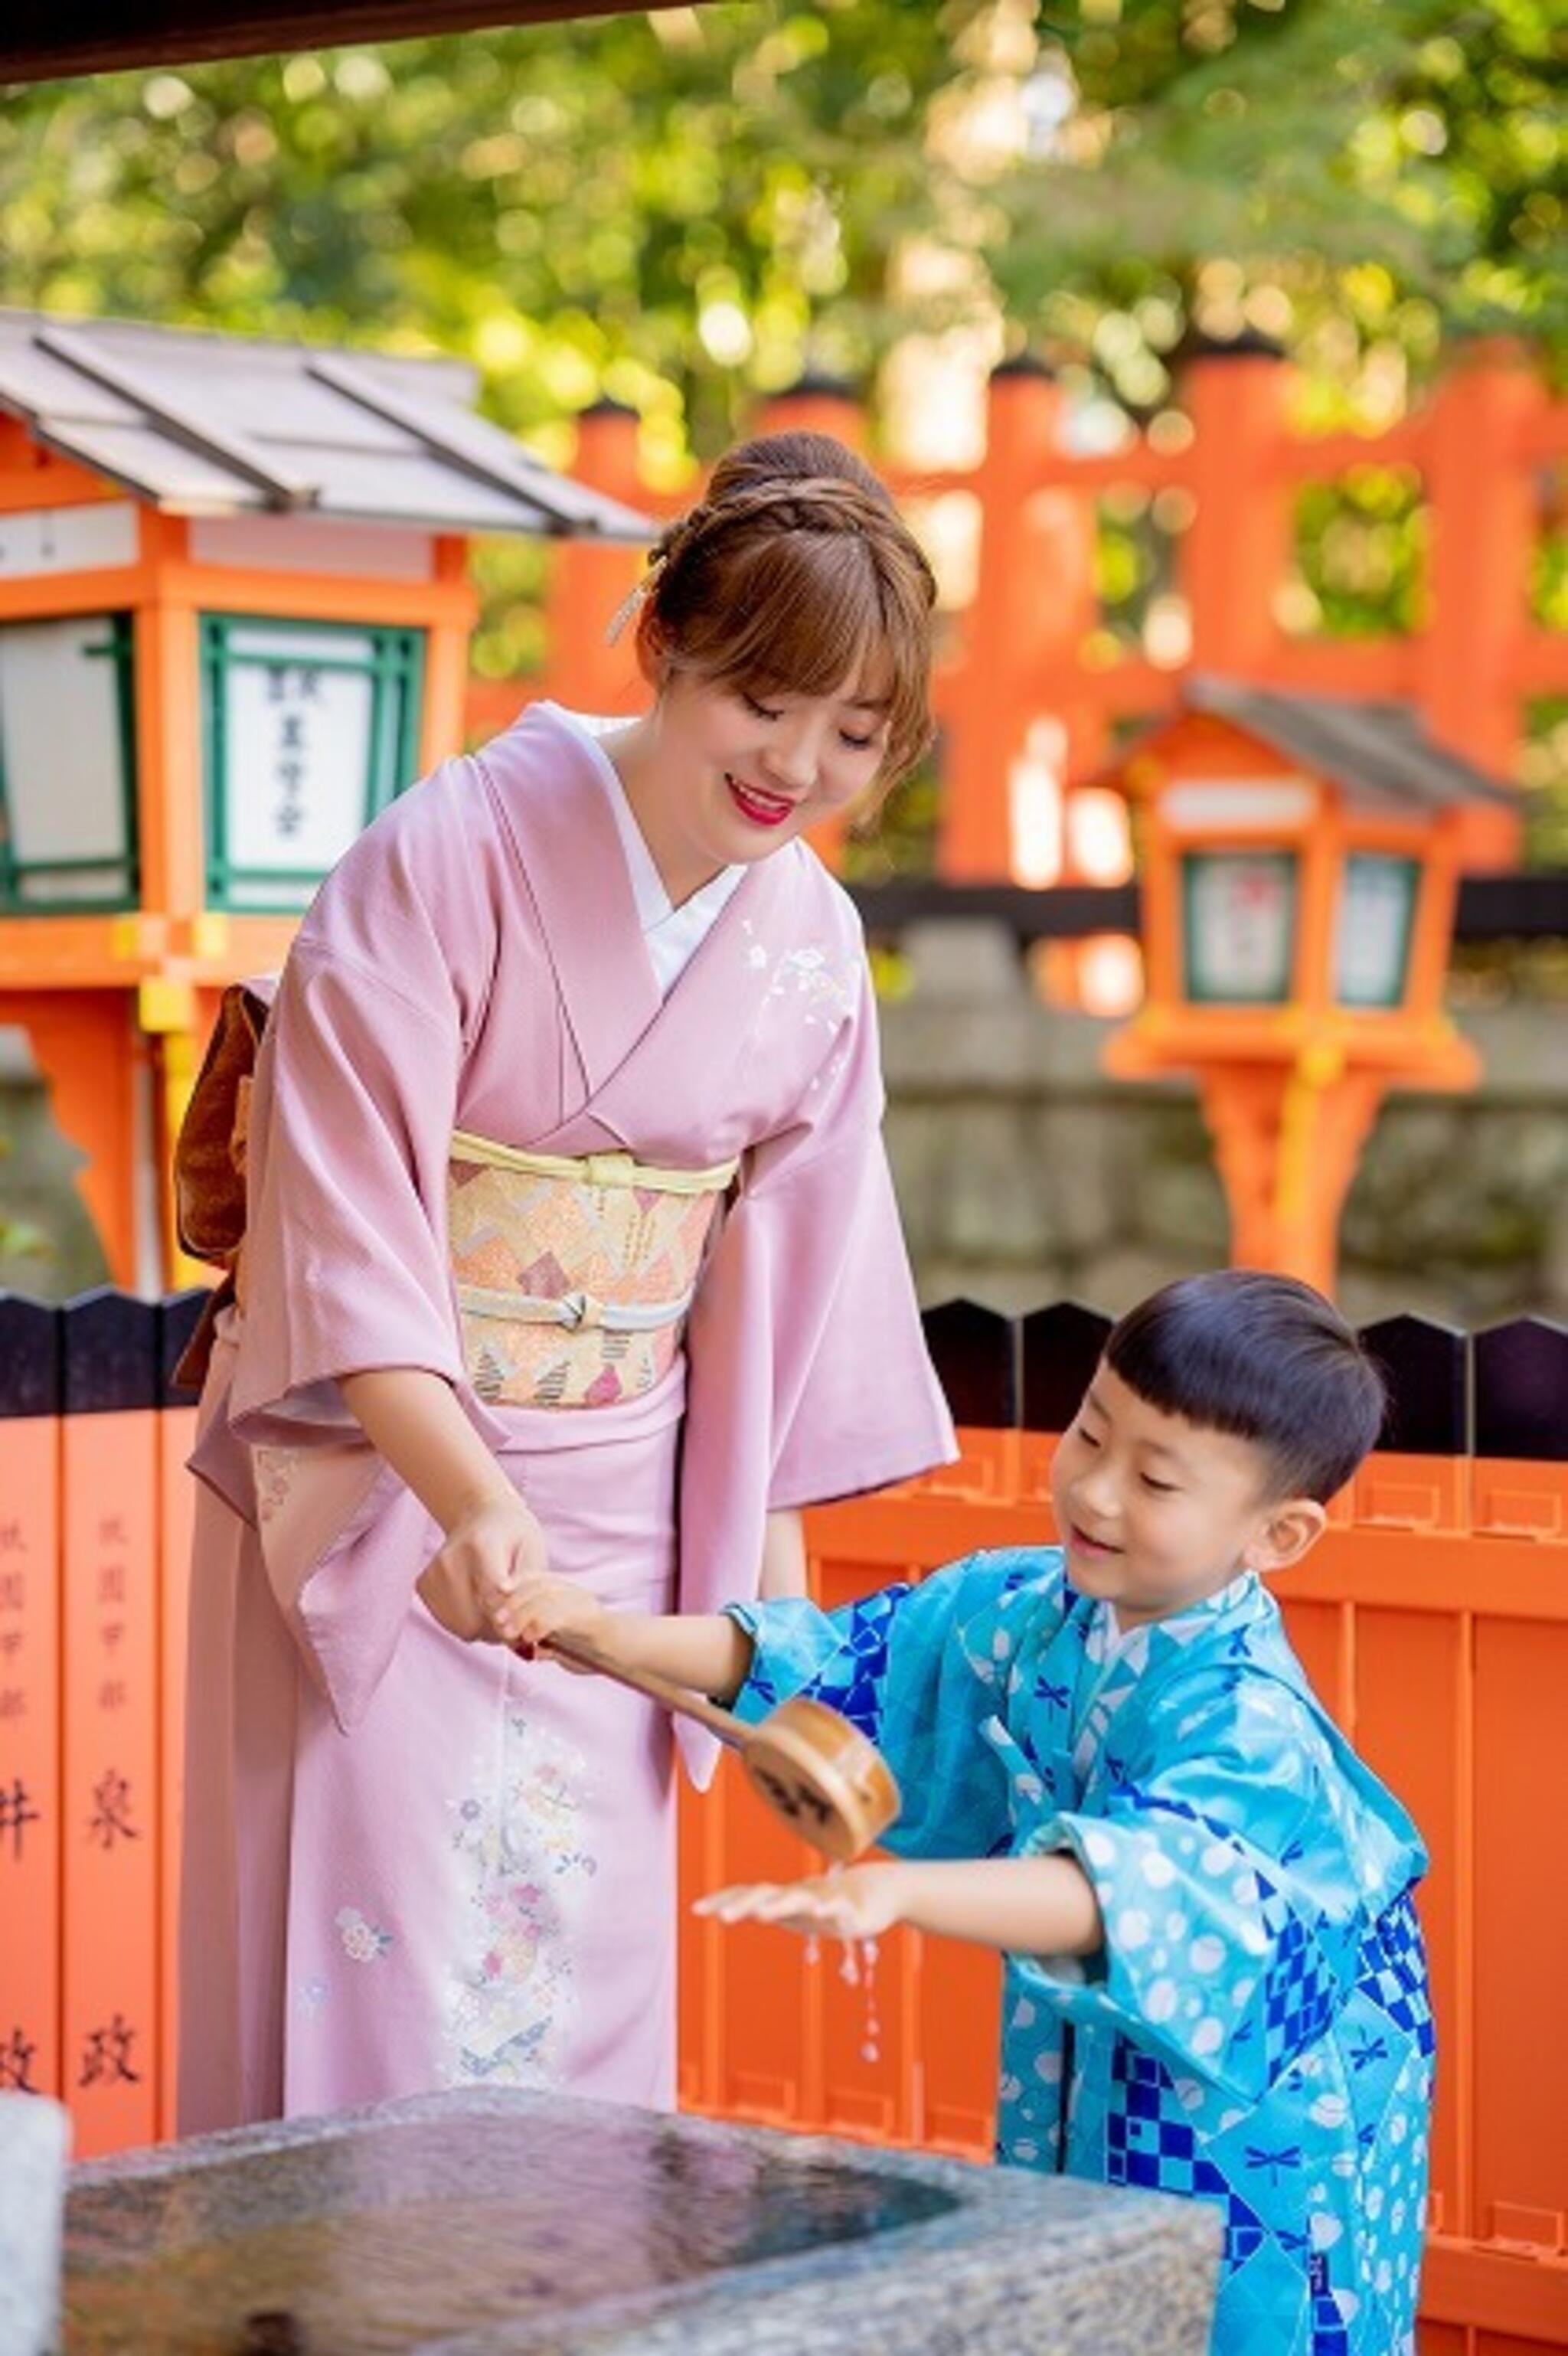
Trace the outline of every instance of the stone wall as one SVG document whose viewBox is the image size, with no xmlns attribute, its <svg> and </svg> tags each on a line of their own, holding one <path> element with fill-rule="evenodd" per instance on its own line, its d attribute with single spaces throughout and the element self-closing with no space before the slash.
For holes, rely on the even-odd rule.
<svg viewBox="0 0 1568 2356">
<path fill-rule="evenodd" d="M 1008 934 L 992 925 L 944 921 L 912 928 L 903 940 L 912 990 L 882 1012 L 890 1152 L 923 1301 L 965 1295 L 1011 1312 L 1064 1296 L 1117 1313 L 1162 1280 L 1228 1258 L 1228 1212 L 1190 1082 L 1134 1087 L 1104 1077 L 1100 1057 L 1112 1024 L 1045 1008 L 1034 994 Z M 1342 1222 L 1339 1298 L 1358 1323 L 1406 1310 L 1472 1327 L 1532 1310 L 1568 1317 L 1568 1007 L 1530 1003 L 1464 1015 L 1460 1023 L 1483 1056 L 1484 1081 L 1469 1097 L 1390 1096 L 1367 1148 Z"/>
</svg>

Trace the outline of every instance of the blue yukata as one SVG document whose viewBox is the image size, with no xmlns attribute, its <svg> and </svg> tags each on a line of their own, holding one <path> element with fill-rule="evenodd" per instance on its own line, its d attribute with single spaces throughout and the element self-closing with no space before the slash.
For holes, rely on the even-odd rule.
<svg viewBox="0 0 1568 2356">
<path fill-rule="evenodd" d="M 1071 1851 L 1093 1883 L 1105 1928 L 1104 1950 L 1089 1959 L 1007 1957 L 997 2154 L 1003 2162 L 1211 2201 L 1226 2227 L 1212 2356 L 1398 2356 L 1412 2350 L 1424 2219 L 1434 2040 L 1424 1950 L 1411 1892 L 1427 1861 L 1413 1824 L 1350 1750 L 1311 1693 L 1272 1598 L 1252 1573 L 1168 1618 L 1120 1631 L 1110 1606 L 1074 1592 L 1057 1548 L 978 1554 L 914 1587 L 896 1586 L 828 1616 L 803 1600 L 731 1608 L 756 1645 L 737 1712 L 753 1721 L 788 1696 L 809 1693 L 843 1712 L 880 1747 L 901 1783 L 904 1810 L 886 1846 L 904 1857 L 957 1858 Z"/>
</svg>

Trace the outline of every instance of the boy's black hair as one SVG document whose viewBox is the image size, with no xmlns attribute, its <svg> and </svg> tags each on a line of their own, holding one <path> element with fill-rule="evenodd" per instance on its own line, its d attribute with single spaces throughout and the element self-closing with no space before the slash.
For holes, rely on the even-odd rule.
<svg viewBox="0 0 1568 2356">
<path fill-rule="evenodd" d="M 1177 1280 L 1137 1305 L 1114 1326 L 1104 1354 L 1115 1374 L 1147 1404 L 1198 1426 L 1242 1437 L 1264 1451 L 1275 1494 L 1327 1501 L 1341 1488 L 1378 1440 L 1388 1404 L 1382 1378 L 1353 1331 L 1322 1295 L 1296 1279 L 1249 1269 L 1226 1269 Z"/>
</svg>

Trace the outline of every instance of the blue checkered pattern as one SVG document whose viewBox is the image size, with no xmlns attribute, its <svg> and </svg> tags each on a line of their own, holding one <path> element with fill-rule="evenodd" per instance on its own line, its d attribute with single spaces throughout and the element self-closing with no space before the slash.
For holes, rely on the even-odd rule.
<svg viewBox="0 0 1568 2356">
<path fill-rule="evenodd" d="M 748 1678 L 746 1693 L 753 1716 L 760 1718 L 777 1707 L 782 1697 L 773 1676 L 764 1669 L 754 1668 Z"/>
<path fill-rule="evenodd" d="M 1221 2206 L 1225 2219 L 1223 2262 L 1228 2270 L 1241 2265 L 1262 2245 L 1265 2232 L 1257 2214 L 1238 2196 L 1221 2173 L 1199 2150 L 1198 2139 L 1179 2103 L 1169 2073 L 1157 2058 L 1141 2052 L 1121 2035 L 1115 2037 L 1106 2120 L 1106 2181 L 1189 2197 L 1205 2198 Z"/>
<path fill-rule="evenodd" d="M 1271 2079 L 1300 2051 L 1317 2040 L 1331 2021 L 1342 1996 L 1339 1982 L 1324 1957 L 1317 1937 L 1299 1914 L 1287 1914 L 1275 1937 L 1272 1961 L 1264 1981 L 1263 1998 L 1265 2061 Z M 1265 1922 L 1270 1912 L 1269 1899 L 1264 1899 Z"/>
<path fill-rule="evenodd" d="M 1427 1990 L 1424 1946 L 1413 1900 L 1405 1891 L 1374 1922 L 1363 1942 L 1359 1958 L 1358 1987 L 1396 2026 L 1413 2038 L 1424 2057 L 1432 2054 L 1435 2041 L 1432 2013 Z"/>
<path fill-rule="evenodd" d="M 887 1675 L 890 1636 L 900 1602 L 912 1591 L 903 1582 L 852 1605 L 847 1614 L 839 1649 L 812 1689 L 816 1697 L 838 1712 L 869 1738 L 875 1740 L 880 1722 L 880 1697 Z"/>
</svg>

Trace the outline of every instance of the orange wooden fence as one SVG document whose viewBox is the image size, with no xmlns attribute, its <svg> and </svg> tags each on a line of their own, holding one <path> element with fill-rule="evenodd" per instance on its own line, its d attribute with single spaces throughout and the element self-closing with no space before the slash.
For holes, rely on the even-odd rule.
<svg viewBox="0 0 1568 2356">
<path fill-rule="evenodd" d="M 1568 1858 L 1562 1821 L 1568 1765 L 1568 1330 L 1529 1319 L 1474 1338 L 1397 1319 L 1371 1332 L 1392 1376 L 1396 1408 L 1387 1446 L 1359 1474 L 1309 1564 L 1277 1581 L 1295 1641 L 1319 1691 L 1371 1764 L 1413 1808 L 1434 1855 L 1421 1905 L 1433 1954 L 1440 2076 L 1420 2356 L 1541 2356 L 1568 2348 Z M 171 2132 L 181 1673 L 192 1412 L 165 1382 L 199 1295 L 153 1305 L 105 1291 L 57 1310 L 0 1295 L 0 2085 L 59 2094 L 72 2105 L 79 2154 L 101 2153 Z M 997 1967 L 982 1952 L 901 1932 L 850 1981 L 840 1958 L 752 1926 L 727 1932 L 685 1914 L 680 1992 L 680 2100 L 694 2112 L 986 2158 L 990 2148 L 997 2018 Z M 928 1318 L 928 1333 L 963 1431 L 963 1461 L 929 1480 L 809 1516 L 814 1590 L 830 1606 L 984 1547 L 1049 1540 L 1048 1467 L 1055 1439 L 1097 1356 L 1105 1322 L 1071 1304 L 1009 1322 L 959 1303 Z M 687 1896 L 733 1879 L 790 1875 L 812 1864 L 727 1763 L 710 1796 L 684 1798 L 680 1869 Z"/>
</svg>

